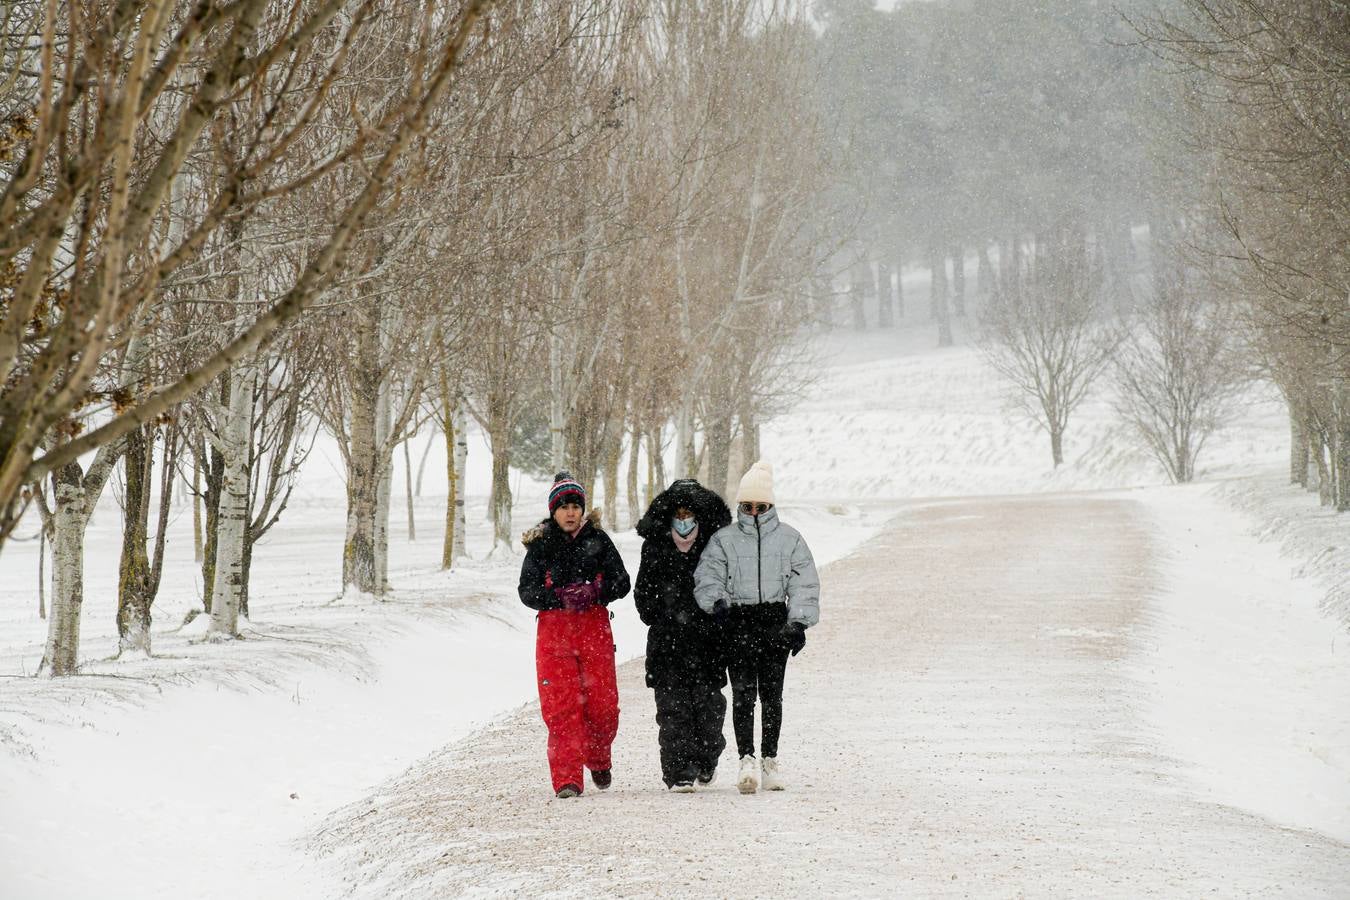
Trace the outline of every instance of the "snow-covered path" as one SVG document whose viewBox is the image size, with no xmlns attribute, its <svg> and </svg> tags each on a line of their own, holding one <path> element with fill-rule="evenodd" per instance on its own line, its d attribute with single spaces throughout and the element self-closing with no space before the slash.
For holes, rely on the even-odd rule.
<svg viewBox="0 0 1350 900">
<path fill-rule="evenodd" d="M 732 786 L 730 750 L 715 788 L 693 795 L 667 795 L 659 784 L 652 702 L 638 661 L 621 668 L 622 725 L 616 747 L 616 788 L 566 803 L 548 794 L 542 723 L 533 704 L 423 761 L 375 794 L 332 815 L 310 847 L 341 870 L 356 896 L 435 897 L 515 892 L 571 894 L 781 896 L 810 894 L 1022 896 L 1261 895 L 1343 897 L 1350 875 L 1350 846 L 1317 833 L 1283 828 L 1257 816 L 1200 799 L 1176 761 L 1148 738 L 1145 689 L 1129 672 L 1137 642 L 1149 640 L 1156 564 L 1147 512 L 1131 500 L 1078 496 L 964 500 L 914 505 L 867 545 L 824 570 L 823 620 L 789 670 L 782 757 L 790 790 L 742 798 Z"/>
</svg>

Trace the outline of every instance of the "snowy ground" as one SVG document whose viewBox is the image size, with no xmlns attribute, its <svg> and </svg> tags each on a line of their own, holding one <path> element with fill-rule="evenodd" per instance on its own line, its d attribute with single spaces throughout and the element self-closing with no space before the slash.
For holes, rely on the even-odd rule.
<svg viewBox="0 0 1350 900">
<path fill-rule="evenodd" d="M 1130 674 L 1139 646 L 1154 639 L 1149 593 L 1166 571 L 1153 565 L 1157 540 L 1145 505 L 1128 499 L 1050 496 L 946 501 L 911 505 L 876 539 L 822 573 L 830 611 L 789 666 L 781 756 L 790 785 L 784 793 L 741 796 L 732 783 L 735 762 L 726 754 L 720 783 L 693 796 L 665 794 L 659 783 L 653 708 L 637 661 L 620 670 L 625 719 L 615 748 L 615 789 L 569 801 L 550 800 L 541 752 L 544 728 L 535 709 L 524 709 L 462 743 L 445 748 L 329 818 L 311 845 L 346 877 L 350 896 L 424 898 L 515 894 L 657 896 L 1051 896 L 1236 895 L 1344 897 L 1350 844 L 1312 831 L 1289 828 L 1196 792 L 1187 763 L 1148 738 L 1149 687 Z"/>
<path fill-rule="evenodd" d="M 34 545 L 12 544 L 0 558 L 0 893 L 8 897 L 334 896 L 364 869 L 333 865 L 359 856 L 367 836 L 331 811 L 348 804 L 373 803 L 441 758 L 458 758 L 497 731 L 535 722 L 532 709 L 499 717 L 533 698 L 532 619 L 513 597 L 518 558 L 488 557 L 481 495 L 488 460 L 479 444 L 471 454 L 471 563 L 452 573 L 438 572 L 440 503 L 432 487 L 416 507 L 422 540 L 407 543 L 401 503 L 395 506 L 391 577 L 398 589 L 390 603 L 335 602 L 343 506 L 335 456 L 315 456 L 298 498 L 257 553 L 249 640 L 227 647 L 198 644 L 172 629 L 198 595 L 187 514 L 177 518 L 157 616 L 155 660 L 99 661 L 112 653 L 118 522 L 109 496 L 91 525 L 83 642 L 89 676 L 55 683 L 25 678 L 41 656 Z M 1318 843 L 1318 873 L 1339 865 L 1343 884 L 1350 876 L 1345 849 L 1350 837 L 1350 614 L 1333 589 L 1350 571 L 1350 524 L 1282 485 L 1288 428 L 1271 393 L 1254 389 L 1244 420 L 1213 440 L 1201 462 L 1203 486 L 1120 491 L 1159 483 L 1160 475 L 1097 400 L 1070 427 L 1067 465 L 1052 473 L 1045 436 L 1008 416 L 998 383 L 968 347 L 933 351 L 931 329 L 915 328 L 884 335 L 835 335 L 822 341 L 820 379 L 796 411 L 764 426 L 764 454 L 775 462 L 785 518 L 803 529 L 822 560 L 842 558 L 877 532 L 906 498 L 1113 489 L 1148 546 L 1139 601 L 1107 673 L 1130 700 L 1130 739 L 1164 764 L 1168 791 L 1207 810 L 1243 810 Z M 646 691 L 629 677 L 623 700 L 632 779 L 602 803 L 583 797 L 588 828 L 622 797 L 658 817 L 669 798 L 651 793 L 659 783 L 642 754 L 655 751 Z M 533 732 L 524 745 L 488 761 L 518 776 L 532 805 L 545 794 L 542 745 Z M 626 602 L 615 619 L 621 660 L 641 653 L 642 628 Z M 1022 592 L 1036 588 L 1035 556 L 1005 564 L 998 577 Z M 521 478 L 517 516 L 522 527 L 539 516 L 544 486 Z M 1074 623 L 1046 640 L 1089 647 L 1105 639 L 1099 625 Z M 962 725 L 981 753 L 998 753 L 994 718 Z M 819 651 L 801 665 L 798 685 L 829 681 L 822 667 L 842 655 Z M 919 836 L 925 811 L 917 806 L 906 816 L 877 823 Z M 832 825 L 830 816 L 802 820 L 801 840 Z M 955 583 L 968 561 L 956 558 L 934 584 Z M 630 531 L 618 538 L 631 567 L 638 547 Z M 933 706 L 913 728 L 935 728 L 944 721 Z M 831 780 L 813 785 L 818 803 L 830 803 Z M 471 798 L 485 786 L 468 780 L 451 788 Z M 493 885 L 526 876 L 504 864 Z M 334 847 L 334 828 L 353 835 L 350 848 Z M 982 882 L 1003 895 L 1015 879 Z M 426 481 L 445 467 L 434 451 Z M 1057 503 L 1099 503 L 1076 494 Z M 866 732 L 865 719 L 838 726 Z M 918 763 L 901 753 L 902 772 Z M 307 847 L 329 854 L 316 863 Z"/>
</svg>

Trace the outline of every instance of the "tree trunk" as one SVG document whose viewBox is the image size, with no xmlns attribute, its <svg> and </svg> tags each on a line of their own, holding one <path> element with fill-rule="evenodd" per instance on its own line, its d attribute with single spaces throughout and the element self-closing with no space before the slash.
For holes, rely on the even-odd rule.
<svg viewBox="0 0 1350 900">
<path fill-rule="evenodd" d="M 938 347 L 952 346 L 953 341 L 947 292 L 947 281 L 945 257 L 935 246 L 929 249 L 929 260 L 931 273 L 930 288 L 930 306 L 931 316 L 938 326 Z"/>
<path fill-rule="evenodd" d="M 153 443 L 146 438 L 149 428 L 143 426 L 130 432 L 127 438 L 127 449 L 123 459 L 125 475 L 123 497 L 123 538 L 119 569 L 118 604 L 116 621 L 119 639 L 118 654 L 133 652 L 149 656 L 151 652 L 151 607 L 153 596 L 150 560 L 147 550 L 149 513 L 154 453 Z"/>
<path fill-rule="evenodd" d="M 512 498 L 509 480 L 510 458 L 510 430 L 499 424 L 489 435 L 493 457 L 492 462 L 491 514 L 494 548 L 498 545 L 511 545 L 511 534 Z"/>
<path fill-rule="evenodd" d="M 1310 430 L 1306 449 L 1308 464 L 1305 476 L 1305 488 L 1308 492 L 1317 493 L 1321 491 L 1321 479 L 1322 461 L 1318 458 L 1320 454 L 1320 442 L 1317 438 L 1315 430 Z"/>
<path fill-rule="evenodd" d="M 722 496 L 726 497 L 729 478 L 729 459 L 731 439 L 731 416 L 723 409 L 714 410 L 714 418 L 706 424 L 706 433 L 708 460 L 708 477 L 707 486 Z"/>
<path fill-rule="evenodd" d="M 687 395 L 682 398 L 676 421 L 676 434 L 677 446 L 674 478 L 695 478 L 697 465 L 695 450 L 695 436 L 693 406 L 693 397 Z M 660 483 L 664 486 L 665 480 L 660 478 Z"/>
<path fill-rule="evenodd" d="M 393 456 L 391 414 L 388 381 L 384 378 L 380 384 L 376 409 L 376 461 L 378 474 L 373 539 L 377 595 L 383 596 L 389 588 L 388 575 L 389 526 L 392 486 Z"/>
<path fill-rule="evenodd" d="M 380 476 L 377 484 L 376 507 L 373 544 L 375 556 L 377 595 L 382 596 L 390 589 L 388 574 L 389 525 L 392 487 L 392 454 L 380 458 Z"/>
<path fill-rule="evenodd" d="M 83 555 L 85 531 L 106 481 L 124 449 L 126 442 L 124 437 L 99 449 L 86 473 L 76 460 L 52 472 L 54 506 L 51 516 L 53 553 L 52 604 L 45 652 L 38 673 L 54 676 L 74 674 L 78 667 L 80 618 L 83 596 Z"/>
<path fill-rule="evenodd" d="M 448 488 L 446 514 L 446 534 L 443 543 L 442 569 L 451 569 L 456 561 L 466 555 L 465 475 L 467 459 L 467 413 L 461 398 L 448 396 L 448 390 L 445 401 Z"/>
<path fill-rule="evenodd" d="M 1057 428 L 1052 428 L 1050 433 L 1052 452 L 1053 466 L 1057 469 L 1063 462 L 1063 451 L 1062 447 L 1063 431 Z"/>
<path fill-rule="evenodd" d="M 87 497 L 83 485 L 84 472 L 77 462 L 71 462 L 53 474 L 54 488 L 53 529 L 53 593 L 46 648 L 38 673 L 56 677 L 76 674 L 78 663 L 80 618 L 83 596 L 83 544 L 88 518 Z"/>
<path fill-rule="evenodd" d="M 565 433 L 564 434 L 566 405 L 563 360 L 562 336 L 556 328 L 549 335 L 550 397 L 550 430 L 551 466 L 556 473 L 565 467 L 566 452 Z"/>
<path fill-rule="evenodd" d="M 239 616 L 247 620 L 251 618 L 250 607 L 250 585 L 252 556 L 257 537 L 250 534 L 246 536 L 241 552 L 240 569 L 241 573 L 239 591 Z"/>
<path fill-rule="evenodd" d="M 413 477 L 409 446 L 411 438 L 402 442 L 405 465 L 405 486 L 407 517 L 407 532 L 409 542 L 415 542 L 416 536 L 414 505 Z"/>
<path fill-rule="evenodd" d="M 905 299 L 903 281 L 903 254 L 897 252 L 894 270 L 895 274 L 895 317 L 897 322 L 903 321 L 905 314 Z"/>
<path fill-rule="evenodd" d="M 851 273 L 850 297 L 853 314 L 853 322 L 855 329 L 861 331 L 866 329 L 867 323 L 865 307 L 867 298 L 875 291 L 870 263 L 863 261 L 854 264 Z"/>
<path fill-rule="evenodd" d="M 967 314 L 965 304 L 966 298 L 966 282 L 964 266 L 964 249 L 962 245 L 958 244 L 952 248 L 952 278 L 954 311 L 957 317 L 963 317 Z"/>
<path fill-rule="evenodd" d="M 379 332 L 376 315 L 363 305 L 355 313 L 356 344 L 348 375 L 348 413 L 347 524 L 343 552 L 343 591 L 353 587 L 359 592 L 372 595 L 380 594 L 379 564 L 376 547 L 376 522 L 378 513 L 381 471 L 378 459 L 381 407 L 381 374 L 379 364 Z"/>
<path fill-rule="evenodd" d="M 38 610 L 40 619 L 47 620 L 45 573 L 45 562 L 47 538 L 46 528 L 44 527 L 39 534 L 38 594 L 39 600 Z"/>
<path fill-rule="evenodd" d="M 1290 483 L 1306 487 L 1308 479 L 1310 461 L 1309 444 L 1310 439 L 1301 417 L 1297 413 L 1295 405 L 1290 402 L 1289 407 L 1290 441 Z"/>
<path fill-rule="evenodd" d="M 1324 506 L 1332 506 L 1334 502 L 1334 482 L 1327 452 L 1331 450 L 1325 438 L 1325 432 L 1319 428 L 1314 428 L 1313 451 L 1317 477 L 1317 490 L 1320 504 Z"/>
<path fill-rule="evenodd" d="M 834 299 L 829 286 L 824 279 L 813 277 L 810 282 L 814 301 L 816 322 L 822 330 L 828 331 L 833 328 L 834 306 Z"/>
<path fill-rule="evenodd" d="M 879 327 L 891 327 L 894 323 L 891 277 L 891 269 L 885 261 L 878 261 L 877 268 L 878 321 Z"/>
<path fill-rule="evenodd" d="M 192 503 L 193 509 L 194 561 L 200 563 L 204 560 L 201 483 L 200 460 L 194 453 L 193 462 Z"/>
<path fill-rule="evenodd" d="M 1337 512 L 1350 511 L 1350 401 L 1350 389 L 1343 382 L 1333 387 L 1333 433 L 1332 471 L 1334 484 L 1333 501 Z"/>
<path fill-rule="evenodd" d="M 611 532 L 617 532 L 619 499 L 623 489 L 620 485 L 619 472 L 622 453 L 622 424 L 616 419 L 613 425 L 606 430 L 612 433 L 606 438 L 603 465 L 603 475 L 605 486 L 605 508 L 603 512 L 604 527 Z"/>
<path fill-rule="evenodd" d="M 627 497 L 629 513 L 629 527 L 635 527 L 644 510 L 639 494 L 642 430 L 640 422 L 635 419 L 630 432 L 630 444 L 627 474 Z"/>
<path fill-rule="evenodd" d="M 454 452 L 455 496 L 455 533 L 452 545 L 452 558 L 457 560 L 467 555 L 466 543 L 467 539 L 466 508 L 467 481 L 466 475 L 468 444 L 467 438 L 468 428 L 468 413 L 462 397 L 457 397 L 451 420 L 455 429 Z"/>
<path fill-rule="evenodd" d="M 445 419 L 445 437 L 447 461 L 447 492 L 445 528 L 442 550 L 442 569 L 451 569 L 456 561 L 464 555 L 464 530 L 463 467 L 467 452 L 463 407 L 458 398 L 450 393 L 447 380 L 443 376 L 441 380 L 443 412 Z"/>
<path fill-rule="evenodd" d="M 204 474 L 205 488 L 202 496 L 205 516 L 205 529 L 202 565 L 203 587 L 203 608 L 205 613 L 210 613 L 214 587 L 218 533 L 219 510 L 224 481 L 224 457 L 212 443 L 206 453 L 208 468 Z M 228 403 L 228 390 L 224 401 Z"/>
<path fill-rule="evenodd" d="M 655 488 L 649 499 L 653 499 L 655 495 L 665 488 L 667 480 L 663 450 L 663 438 L 664 424 L 658 424 L 653 429 L 649 438 L 648 450 L 649 458 L 653 465 L 654 469 Z"/>
<path fill-rule="evenodd" d="M 420 498 L 422 492 L 423 478 L 430 452 L 435 442 L 436 434 L 438 429 L 434 427 L 428 437 L 428 442 L 420 458 L 415 482 L 414 493 L 414 498 Z"/>
<path fill-rule="evenodd" d="M 256 371 L 249 360 L 236 365 L 231 373 L 230 400 L 226 421 L 220 429 L 221 452 L 224 458 L 224 469 L 220 499 L 216 522 L 216 550 L 214 580 L 210 610 L 212 617 L 207 636 L 212 640 L 228 640 L 238 636 L 238 619 L 240 611 L 244 545 L 249 522 L 250 481 L 248 467 Z"/>
<path fill-rule="evenodd" d="M 989 257 L 987 241 L 981 240 L 978 245 L 978 257 L 976 293 L 982 302 L 987 302 L 988 298 L 993 294 L 996 286 L 993 267 Z"/>
<path fill-rule="evenodd" d="M 742 471 L 748 470 L 750 466 L 760 459 L 759 432 L 759 425 L 755 417 L 754 409 L 748 394 L 742 396 L 742 400 L 738 416 L 742 440 Z"/>
</svg>

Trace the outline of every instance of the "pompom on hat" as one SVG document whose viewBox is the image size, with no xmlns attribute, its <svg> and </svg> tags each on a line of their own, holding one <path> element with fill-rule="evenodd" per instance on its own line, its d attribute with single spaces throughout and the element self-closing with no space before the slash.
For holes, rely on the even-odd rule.
<svg viewBox="0 0 1350 900">
<path fill-rule="evenodd" d="M 741 478 L 736 497 L 736 503 L 749 502 L 759 502 L 771 504 L 775 503 L 773 484 L 773 472 L 770 464 L 763 461 L 757 461 L 751 467 Z"/>
<path fill-rule="evenodd" d="M 587 501 L 586 494 L 582 485 L 575 481 L 570 472 L 565 470 L 555 474 L 555 479 L 549 495 L 548 506 L 550 515 L 554 513 L 559 506 L 568 503 L 577 503 L 584 511 Z"/>
</svg>

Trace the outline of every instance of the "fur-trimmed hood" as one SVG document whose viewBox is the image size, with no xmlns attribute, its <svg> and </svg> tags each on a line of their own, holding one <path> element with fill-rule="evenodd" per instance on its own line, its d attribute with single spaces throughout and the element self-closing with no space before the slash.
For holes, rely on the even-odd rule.
<svg viewBox="0 0 1350 900">
<path fill-rule="evenodd" d="M 548 534 L 552 530 L 562 531 L 550 516 L 524 532 L 521 539 L 523 545 L 528 546 Z M 598 531 L 603 531 L 600 524 L 601 518 L 601 508 L 597 506 L 587 511 L 581 527 L 578 532 L 578 536 L 588 525 Z"/>
<path fill-rule="evenodd" d="M 655 498 L 636 527 L 638 535 L 648 540 L 669 537 L 675 511 L 682 506 L 692 511 L 698 524 L 701 542 L 705 542 L 714 533 L 731 522 L 731 513 L 726 503 L 714 492 L 693 479 L 678 479 Z"/>
</svg>

